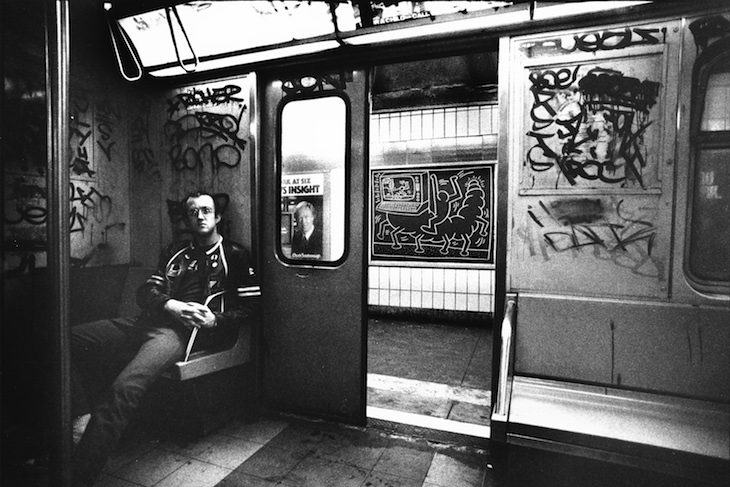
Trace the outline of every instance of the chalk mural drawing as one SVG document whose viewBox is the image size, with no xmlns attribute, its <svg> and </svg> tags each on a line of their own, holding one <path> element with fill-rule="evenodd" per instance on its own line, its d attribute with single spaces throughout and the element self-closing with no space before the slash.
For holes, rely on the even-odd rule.
<svg viewBox="0 0 730 487">
<path fill-rule="evenodd" d="M 474 166 L 467 168 L 456 168 L 383 170 L 373 171 L 372 178 L 373 204 L 372 224 L 373 232 L 372 259 L 380 259 L 472 262 L 493 263 L 493 191 L 493 166 Z"/>
<path fill-rule="evenodd" d="M 524 164 L 529 170 L 523 176 L 522 187 L 633 187 L 646 188 L 648 184 L 645 177 L 650 157 L 657 152 L 655 137 L 649 137 L 648 133 L 657 120 L 656 108 L 660 91 L 660 82 L 626 75 L 618 69 L 577 65 L 530 70 L 528 82 L 531 102 L 528 115 Z"/>
<path fill-rule="evenodd" d="M 556 254 L 569 255 L 574 258 L 586 253 L 596 259 L 610 261 L 637 274 L 654 277 L 660 277 L 660 263 L 656 256 L 655 247 L 657 228 L 654 223 L 657 212 L 656 208 L 646 208 L 642 207 L 630 209 L 624 199 L 613 196 L 607 198 L 593 197 L 566 198 L 549 201 L 538 200 L 535 204 L 527 204 L 528 227 L 527 231 L 517 232 L 523 240 L 530 239 L 528 247 L 531 256 L 536 256 L 538 247 L 544 261 L 551 260 Z"/>
</svg>

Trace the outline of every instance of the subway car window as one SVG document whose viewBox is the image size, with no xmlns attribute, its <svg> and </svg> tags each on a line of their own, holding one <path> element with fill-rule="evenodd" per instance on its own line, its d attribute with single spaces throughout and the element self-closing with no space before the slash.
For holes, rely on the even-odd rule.
<svg viewBox="0 0 730 487">
<path fill-rule="evenodd" d="M 730 43 L 725 42 L 723 46 L 714 46 L 698 58 L 695 73 L 693 108 L 699 112 L 693 114 L 692 141 L 693 161 L 692 197 L 690 201 L 691 209 L 691 221 L 689 236 L 687 274 L 698 289 L 705 291 L 717 291 L 730 286 L 730 254 L 728 250 L 730 243 L 730 113 L 727 108 L 730 103 Z"/>
<path fill-rule="evenodd" d="M 279 258 L 286 263 L 330 266 L 340 264 L 346 256 L 346 213 L 347 203 L 346 188 L 347 174 L 348 106 L 344 97 L 330 95 L 286 101 L 280 110 L 280 158 L 279 177 L 281 200 L 280 223 Z"/>
</svg>

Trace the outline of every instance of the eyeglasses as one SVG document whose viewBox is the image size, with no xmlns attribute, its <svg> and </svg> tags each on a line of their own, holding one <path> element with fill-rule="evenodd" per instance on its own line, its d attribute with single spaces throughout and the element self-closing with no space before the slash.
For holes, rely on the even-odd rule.
<svg viewBox="0 0 730 487">
<path fill-rule="evenodd" d="M 197 217 L 199 213 L 205 216 L 208 216 L 214 213 L 214 209 L 209 207 L 203 207 L 201 208 L 197 208 L 189 209 L 187 213 L 189 217 Z"/>
</svg>

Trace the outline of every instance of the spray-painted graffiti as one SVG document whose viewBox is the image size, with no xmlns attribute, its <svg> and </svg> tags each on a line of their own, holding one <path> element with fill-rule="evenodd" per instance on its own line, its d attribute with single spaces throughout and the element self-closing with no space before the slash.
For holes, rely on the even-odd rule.
<svg viewBox="0 0 730 487">
<path fill-rule="evenodd" d="M 70 166 L 72 175 L 79 176 L 93 177 L 96 171 L 92 167 L 93 157 L 90 150 L 92 130 L 92 120 L 91 105 L 87 93 L 82 90 L 74 90 L 71 97 L 70 106 L 69 139 L 69 146 L 71 150 L 71 157 Z"/>
<path fill-rule="evenodd" d="M 36 182 L 23 177 L 15 177 L 10 188 L 9 194 L 4 206 L 4 216 L 3 220 L 11 234 L 18 233 L 11 227 L 34 226 L 39 226 L 46 224 L 47 214 L 46 204 L 47 196 L 47 189 L 39 184 L 43 181 Z"/>
<path fill-rule="evenodd" d="M 648 28 L 636 27 L 616 30 L 593 31 L 547 39 L 524 45 L 522 48 L 524 53 L 531 58 L 540 56 L 561 55 L 577 52 L 587 52 L 592 53 L 600 51 L 612 51 L 624 49 L 630 47 L 659 45 L 666 42 L 666 28 L 662 27 Z"/>
<path fill-rule="evenodd" d="M 96 103 L 95 108 L 96 143 L 105 156 L 107 162 L 112 162 L 112 151 L 117 142 L 115 139 L 115 129 L 121 118 L 121 114 L 118 106 L 115 101 L 107 100 L 103 100 Z"/>
<path fill-rule="evenodd" d="M 155 156 L 150 139 L 149 123 L 150 117 L 150 106 L 148 102 L 140 103 L 136 111 L 136 116 L 132 119 L 130 127 L 130 155 L 132 166 L 137 173 L 143 173 L 155 176 L 159 179 L 161 177 L 158 163 Z"/>
<path fill-rule="evenodd" d="M 26 224 L 36 226 L 44 225 L 47 220 L 47 189 L 20 177 L 15 179 L 9 201 L 15 203 L 6 205 L 4 215 L 4 224 L 11 226 Z M 112 211 L 113 203 L 111 197 L 103 194 L 91 184 L 76 181 L 70 183 L 69 188 L 70 211 L 69 216 L 70 233 L 85 232 L 87 221 L 91 219 L 99 224 L 109 217 Z"/>
<path fill-rule="evenodd" d="M 582 181 L 598 181 L 611 185 L 618 184 L 622 186 L 637 185 L 644 188 L 643 171 L 647 164 L 648 149 L 645 143 L 645 134 L 653 122 L 651 108 L 656 105 L 660 86 L 657 82 L 626 76 L 620 71 L 598 67 L 588 68 L 576 66 L 531 71 L 529 77 L 532 102 L 529 113 L 531 127 L 527 133 L 528 141 L 525 162 L 533 172 L 531 185 L 535 184 L 536 173 L 554 174 L 554 186 L 558 187 L 563 179 L 573 186 Z"/>
<path fill-rule="evenodd" d="M 237 96 L 242 90 L 241 86 L 233 85 L 226 85 L 222 87 L 191 88 L 181 93 L 179 93 L 171 99 L 167 100 L 168 110 L 168 117 L 172 116 L 180 109 L 188 109 L 197 107 L 221 105 L 233 102 L 244 102 L 243 98 Z"/>
<path fill-rule="evenodd" d="M 493 261 L 493 166 L 473 166 L 420 169 L 378 170 L 372 172 L 373 228 L 372 253 L 373 259 L 417 260 L 479 262 L 485 263 Z"/>
<path fill-rule="evenodd" d="M 243 157 L 243 152 L 247 145 L 247 139 L 241 136 L 241 121 L 247 109 L 242 99 L 234 96 L 242 89 L 233 85 L 227 85 L 221 88 L 192 89 L 192 91 L 178 94 L 168 101 L 169 120 L 165 123 L 164 132 L 167 139 L 171 144 L 168 153 L 173 169 L 178 172 L 188 170 L 201 170 L 208 165 L 214 173 L 222 167 L 231 168 L 239 165 Z M 210 111 L 189 112 L 186 108 L 201 105 L 210 106 L 223 106 L 222 113 Z M 175 112 L 184 108 L 183 114 L 175 118 Z M 231 109 L 237 111 L 231 115 Z"/>
<path fill-rule="evenodd" d="M 536 205 L 527 205 L 528 222 L 532 229 L 526 228 L 517 234 L 524 239 L 528 239 L 530 256 L 536 256 L 539 250 L 545 261 L 550 260 L 552 254 L 572 253 L 576 256 L 585 251 L 590 251 L 593 257 L 602 260 L 609 260 L 638 274 L 654 276 L 658 275 L 657 261 L 653 255 L 657 230 L 653 221 L 656 215 L 656 209 L 628 209 L 625 200 L 612 197 L 607 199 L 586 197 L 561 199 L 548 202 L 538 201 Z M 530 235 L 538 235 L 539 241 L 534 241 Z"/>
<path fill-rule="evenodd" d="M 98 189 L 91 185 L 78 182 L 70 182 L 70 193 L 69 197 L 71 202 L 70 213 L 70 232 L 73 233 L 79 232 L 83 233 L 86 229 L 87 221 L 92 219 L 99 224 L 109 217 L 112 211 L 113 202 L 110 196 L 102 194 Z"/>
<path fill-rule="evenodd" d="M 192 237 L 192 231 L 188 225 L 187 207 L 183 201 L 166 199 L 169 220 L 172 228 L 173 240 L 178 241 L 190 238 Z M 225 218 L 225 211 L 229 205 L 230 201 L 229 195 L 225 193 L 215 193 L 213 195 L 215 202 L 221 216 L 221 220 L 217 226 L 219 233 L 225 236 L 230 236 L 231 223 L 230 220 Z"/>
</svg>

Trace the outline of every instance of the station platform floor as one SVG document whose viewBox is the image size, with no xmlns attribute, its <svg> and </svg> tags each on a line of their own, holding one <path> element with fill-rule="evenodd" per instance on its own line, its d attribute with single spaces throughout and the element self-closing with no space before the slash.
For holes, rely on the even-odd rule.
<svg viewBox="0 0 730 487">
<path fill-rule="evenodd" d="M 437 428 L 450 428 L 444 420 L 462 423 L 461 431 L 479 435 L 479 428 L 463 426 L 468 425 L 481 426 L 482 433 L 488 434 L 489 416 L 491 401 L 492 335 L 491 325 L 487 323 L 481 325 L 422 321 L 408 321 L 378 318 L 368 320 L 367 404 L 369 417 L 413 422 Z"/>
</svg>

